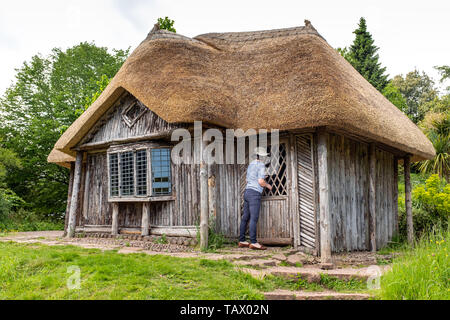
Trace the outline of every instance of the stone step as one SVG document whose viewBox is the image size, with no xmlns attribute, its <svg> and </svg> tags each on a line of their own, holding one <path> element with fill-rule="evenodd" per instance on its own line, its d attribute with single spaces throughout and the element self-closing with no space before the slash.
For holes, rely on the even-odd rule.
<svg viewBox="0 0 450 320">
<path fill-rule="evenodd" d="M 270 259 L 266 260 L 260 259 L 257 259 L 253 260 L 238 260 L 233 262 L 235 265 L 243 267 L 262 267 L 260 268 L 272 267 L 276 266 L 279 262 L 275 260 Z"/>
<path fill-rule="evenodd" d="M 357 269 L 351 268 L 336 269 L 330 270 L 323 270 L 317 267 L 305 267 L 301 268 L 295 267 L 287 267 L 277 266 L 262 270 L 246 269 L 242 267 L 241 271 L 251 274 L 253 277 L 261 279 L 268 275 L 272 275 L 296 281 L 300 279 L 304 279 L 311 283 L 319 283 L 321 280 L 321 275 L 327 275 L 331 277 L 346 281 L 353 279 L 364 281 L 373 275 L 373 270 L 366 268 L 361 268 Z"/>
<path fill-rule="evenodd" d="M 359 293 L 343 293 L 331 291 L 321 291 L 313 292 L 299 291 L 279 290 L 274 291 L 263 294 L 267 300 L 367 300 L 371 298 L 371 296 L 367 294 Z"/>
</svg>

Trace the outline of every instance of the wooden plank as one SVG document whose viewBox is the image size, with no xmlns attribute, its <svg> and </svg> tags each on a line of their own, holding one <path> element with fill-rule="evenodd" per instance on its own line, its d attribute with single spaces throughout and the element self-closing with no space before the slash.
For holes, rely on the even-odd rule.
<svg viewBox="0 0 450 320">
<path fill-rule="evenodd" d="M 330 206 L 329 191 L 330 189 L 328 177 L 328 157 L 327 153 L 328 141 L 328 134 L 324 132 L 318 132 L 318 139 L 319 173 L 320 202 L 320 223 L 321 245 L 321 262 L 324 264 L 332 264 L 331 249 L 331 234 L 330 225 L 331 221 L 330 214 Z"/>
<path fill-rule="evenodd" d="M 369 207 L 369 216 L 370 238 L 371 250 L 375 253 L 377 249 L 376 244 L 376 152 L 375 145 L 371 144 L 369 147 Z"/>
<path fill-rule="evenodd" d="M 296 165 L 298 161 L 298 156 L 297 152 L 298 146 L 296 142 L 296 137 L 290 133 L 290 158 L 289 156 L 291 166 L 290 169 L 291 183 L 290 197 L 289 212 L 292 217 L 292 224 L 291 224 L 294 241 L 294 248 L 298 248 L 301 244 L 300 226 L 299 215 L 299 205 L 300 201 L 298 188 L 299 184 L 298 169 Z"/>
<path fill-rule="evenodd" d="M 142 219 L 141 232 L 142 236 L 148 236 L 150 233 L 149 227 L 150 225 L 149 221 L 150 215 L 150 207 L 149 209 L 150 204 L 147 203 L 143 203 L 142 206 Z"/>
<path fill-rule="evenodd" d="M 64 237 L 68 236 L 67 235 L 69 219 L 70 205 L 71 200 L 72 196 L 73 184 L 74 179 L 75 163 L 73 162 L 71 162 L 70 172 L 69 179 L 68 193 L 66 210 L 65 217 Z"/>
<path fill-rule="evenodd" d="M 204 141 L 202 141 L 202 147 L 201 152 L 202 158 L 200 168 L 200 204 L 201 208 L 200 213 L 200 246 L 202 250 L 208 249 L 209 218 L 209 207 L 208 184 L 208 170 L 205 157 L 203 153 L 206 148 L 206 145 Z"/>
<path fill-rule="evenodd" d="M 119 205 L 118 203 L 114 203 L 113 205 L 112 220 L 112 224 L 111 231 L 112 235 L 118 235 L 119 233 Z"/>
<path fill-rule="evenodd" d="M 68 238 L 72 238 L 75 236 L 76 220 L 76 216 L 79 209 L 79 196 L 81 181 L 82 170 L 84 153 L 82 152 L 77 152 L 75 166 L 73 186 L 72 197 L 70 205 L 69 216 L 67 235 Z"/>
</svg>

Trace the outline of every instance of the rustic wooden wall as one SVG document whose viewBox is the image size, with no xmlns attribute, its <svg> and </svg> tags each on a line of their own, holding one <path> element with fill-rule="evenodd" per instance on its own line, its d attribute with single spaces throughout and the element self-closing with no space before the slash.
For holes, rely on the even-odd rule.
<svg viewBox="0 0 450 320">
<path fill-rule="evenodd" d="M 368 213 L 369 189 L 368 181 L 369 171 L 369 152 L 367 144 L 359 142 L 334 134 L 329 134 L 329 156 L 328 161 L 332 210 L 332 221 L 331 225 L 332 231 L 332 248 L 333 252 L 364 250 L 370 250 L 369 237 Z M 377 170 L 376 183 L 376 189 L 377 247 L 381 248 L 387 245 L 392 238 L 395 228 L 395 215 L 393 194 L 395 185 L 394 180 L 394 155 L 377 148 L 376 155 Z"/>
<path fill-rule="evenodd" d="M 83 140 L 81 144 L 92 143 L 110 142 L 119 139 L 123 140 L 128 138 L 144 136 L 153 133 L 170 130 L 176 128 L 177 126 L 169 124 L 154 113 L 148 109 L 131 128 L 123 121 L 122 114 L 124 110 L 132 104 L 138 101 L 135 97 L 128 93 L 125 93 L 98 122 L 90 131 Z"/>
</svg>

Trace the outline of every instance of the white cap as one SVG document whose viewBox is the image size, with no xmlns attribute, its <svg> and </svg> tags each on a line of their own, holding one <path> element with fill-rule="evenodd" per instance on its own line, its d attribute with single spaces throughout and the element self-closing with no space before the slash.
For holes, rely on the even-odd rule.
<svg viewBox="0 0 450 320">
<path fill-rule="evenodd" d="M 254 150 L 254 153 L 259 156 L 269 156 L 269 152 L 268 154 L 266 148 L 262 147 L 259 147 Z"/>
</svg>

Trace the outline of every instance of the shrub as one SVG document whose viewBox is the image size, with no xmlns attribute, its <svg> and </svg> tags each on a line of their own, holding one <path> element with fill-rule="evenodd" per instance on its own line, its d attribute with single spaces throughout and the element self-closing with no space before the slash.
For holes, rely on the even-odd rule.
<svg viewBox="0 0 450 320">
<path fill-rule="evenodd" d="M 62 230 L 64 229 L 64 221 L 57 222 L 49 220 L 44 219 L 32 211 L 28 211 L 23 209 L 20 209 L 16 211 L 11 211 L 6 214 L 0 218 L 0 230 L 5 231 L 20 231 L 18 232 L 37 231 Z"/>
<path fill-rule="evenodd" d="M 428 232 L 436 225 L 440 226 L 445 229 L 447 228 L 450 216 L 449 217 L 450 207 L 450 184 L 447 183 L 445 179 L 440 179 L 438 175 L 431 175 L 426 181 L 415 186 L 412 193 L 414 228 L 416 233 L 419 237 Z M 406 236 L 406 218 L 404 197 L 403 195 L 399 197 L 399 223 L 400 237 L 405 240 Z"/>
</svg>

